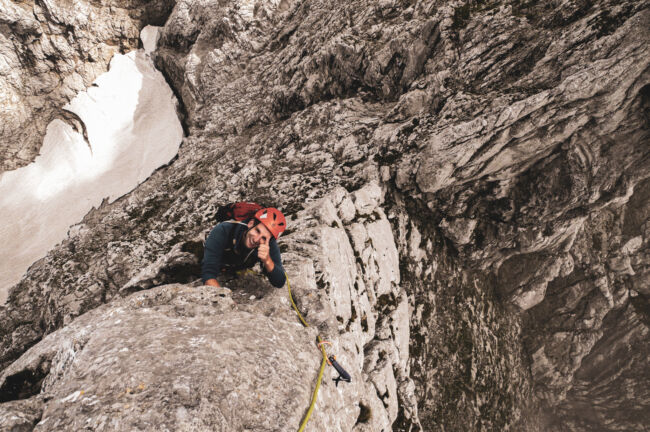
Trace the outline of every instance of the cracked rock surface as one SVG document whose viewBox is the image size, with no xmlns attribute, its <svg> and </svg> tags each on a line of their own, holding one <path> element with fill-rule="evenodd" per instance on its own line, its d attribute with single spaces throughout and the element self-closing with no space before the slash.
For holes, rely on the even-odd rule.
<svg viewBox="0 0 650 432">
<path fill-rule="evenodd" d="M 301 415 L 301 406 L 309 401 L 311 384 L 318 370 L 318 351 L 312 348 L 313 331 L 304 330 L 298 322 L 236 309 L 227 289 L 165 285 L 102 307 L 84 315 L 63 329 L 51 334 L 5 371 L 0 381 L 4 384 L 20 371 L 38 369 L 44 362 L 50 366 L 42 384 L 41 418 L 34 430 L 78 430 L 89 427 L 94 430 L 255 430 L 288 430 L 290 425 L 297 425 Z"/>
<path fill-rule="evenodd" d="M 33 370 L 14 362 L 47 334 L 74 325 L 83 313 L 170 283 L 188 284 L 197 278 L 203 239 L 218 205 L 242 199 L 277 205 L 288 217 L 288 233 L 279 242 L 298 305 L 315 328 L 331 340 L 344 365 L 353 370 L 353 386 L 325 384 L 312 420 L 317 431 L 325 424 L 341 430 L 515 430 L 538 431 L 642 430 L 649 421 L 648 316 L 650 148 L 650 9 L 647 2 L 609 0 L 438 2 L 384 1 L 327 2 L 315 1 L 222 2 L 178 0 L 162 29 L 155 60 L 182 102 L 187 133 L 177 159 L 129 194 L 88 214 L 64 242 L 32 266 L 0 311 L 0 361 L 5 371 Z M 231 297 L 250 313 L 264 315 L 262 290 L 243 280 L 246 295 Z M 39 395 L 38 379 L 22 379 L 21 391 L 31 400 Z M 24 422 L 36 421 L 37 400 L 25 406 Z M 283 319 L 290 306 L 278 303 L 268 319 Z M 2 403 L 3 412 L 21 410 L 18 399 Z M 318 363 L 318 352 L 310 352 L 305 364 Z M 335 419 L 327 417 L 335 405 L 341 410 Z"/>
</svg>

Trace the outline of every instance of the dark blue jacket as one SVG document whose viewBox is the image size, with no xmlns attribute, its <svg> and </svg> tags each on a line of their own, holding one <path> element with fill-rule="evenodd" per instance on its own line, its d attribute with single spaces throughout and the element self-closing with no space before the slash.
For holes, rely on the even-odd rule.
<svg viewBox="0 0 650 432">
<path fill-rule="evenodd" d="M 269 254 L 275 265 L 272 272 L 268 273 L 257 256 L 257 249 L 249 249 L 244 246 L 243 238 L 248 230 L 247 221 L 241 222 L 227 221 L 219 224 L 212 229 L 206 241 L 202 269 L 202 279 L 204 283 L 210 279 L 214 279 L 224 271 L 236 271 L 250 268 L 259 262 L 263 272 L 274 287 L 282 287 L 286 280 L 279 248 L 275 239 L 271 238 L 269 244 Z"/>
</svg>

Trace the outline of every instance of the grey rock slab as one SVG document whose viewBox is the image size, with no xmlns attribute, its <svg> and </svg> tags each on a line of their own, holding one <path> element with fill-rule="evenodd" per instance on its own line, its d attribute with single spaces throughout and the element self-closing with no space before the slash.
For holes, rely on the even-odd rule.
<svg viewBox="0 0 650 432">
<path fill-rule="evenodd" d="M 460 218 L 449 221 L 446 219 L 441 220 L 440 226 L 447 237 L 459 245 L 464 245 L 470 242 L 471 236 L 476 226 L 477 220 Z"/>
<path fill-rule="evenodd" d="M 5 431 L 12 432 L 31 432 L 36 424 L 40 421 L 42 414 L 43 401 L 42 397 L 36 396 L 31 398 L 15 401 L 0 403 L 0 424 Z"/>
<path fill-rule="evenodd" d="M 363 215 L 367 215 L 371 214 L 373 210 L 377 209 L 378 205 L 383 201 L 383 194 L 380 186 L 375 183 L 370 183 L 370 184 L 356 191 L 352 194 L 352 199 L 355 205 L 358 214 Z"/>
<path fill-rule="evenodd" d="M 372 273 L 366 273 L 367 279 L 374 284 L 375 295 L 377 298 L 383 295 L 396 291 L 396 286 L 400 283 L 399 257 L 392 234 L 392 229 L 383 211 L 380 211 L 380 219 L 366 224 L 366 228 L 370 242 L 373 248 L 372 261 L 370 267 Z"/>
<path fill-rule="evenodd" d="M 48 377 L 43 385 L 43 415 L 35 430 L 78 430 L 89 426 L 95 430 L 121 430 L 130 429 L 153 430 L 295 430 L 309 402 L 319 365 L 320 355 L 314 344 L 315 332 L 294 322 L 239 310 L 231 300 L 227 289 L 167 285 L 137 293 L 83 315 L 61 330 L 51 334 L 5 371 L 0 379 L 0 385 L 21 370 L 28 369 L 45 357 L 51 358 L 52 378 Z M 64 365 L 62 373 L 53 374 L 59 365 Z M 74 346 L 70 342 L 79 340 L 81 344 Z"/>
<path fill-rule="evenodd" d="M 322 261 L 323 268 L 327 273 L 322 274 L 324 279 L 329 282 L 329 297 L 332 304 L 332 308 L 337 317 L 340 317 L 344 322 L 350 319 L 351 315 L 351 290 L 354 289 L 354 284 L 356 277 L 356 269 L 354 263 L 354 255 L 347 236 L 344 230 L 340 229 L 325 228 L 321 233 L 322 254 L 320 258 Z"/>
</svg>

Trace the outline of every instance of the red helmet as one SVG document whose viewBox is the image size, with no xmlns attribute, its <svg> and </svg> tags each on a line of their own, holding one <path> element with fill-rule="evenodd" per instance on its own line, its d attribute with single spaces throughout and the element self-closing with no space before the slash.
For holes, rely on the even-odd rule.
<svg viewBox="0 0 650 432">
<path fill-rule="evenodd" d="M 264 208 L 257 211 L 254 217 L 268 228 L 272 235 L 277 239 L 286 228 L 286 221 L 285 217 L 282 212 L 281 212 L 275 208 Z"/>
</svg>

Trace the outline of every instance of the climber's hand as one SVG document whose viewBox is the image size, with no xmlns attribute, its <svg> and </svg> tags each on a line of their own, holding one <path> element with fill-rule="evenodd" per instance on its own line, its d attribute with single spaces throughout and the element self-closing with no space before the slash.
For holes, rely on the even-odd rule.
<svg viewBox="0 0 650 432">
<path fill-rule="evenodd" d="M 270 257 L 269 250 L 269 240 L 263 237 L 261 240 L 259 245 L 257 254 L 259 259 L 265 266 L 267 265 L 269 261 L 272 261 Z"/>
</svg>

